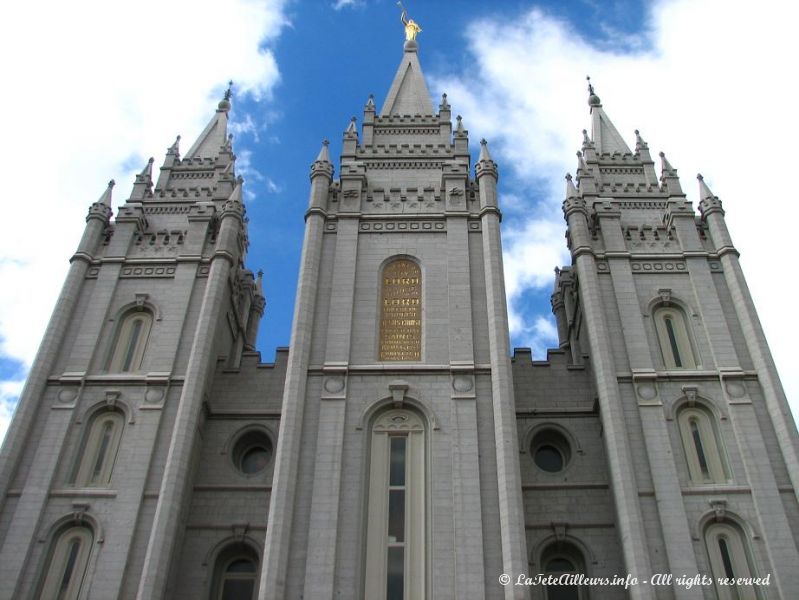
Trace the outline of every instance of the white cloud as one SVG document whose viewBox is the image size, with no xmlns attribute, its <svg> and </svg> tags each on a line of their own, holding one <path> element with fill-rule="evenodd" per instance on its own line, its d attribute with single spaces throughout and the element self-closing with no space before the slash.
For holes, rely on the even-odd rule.
<svg viewBox="0 0 799 600">
<path fill-rule="evenodd" d="M 15 285 L 0 285 L 0 356 L 10 356 L 30 366 L 67 268 L 67 259 L 74 250 L 82 232 L 82 219 L 89 205 L 101 195 L 109 178 L 118 180 L 115 204 L 124 200 L 134 176 L 150 155 L 164 151 L 181 132 L 187 148 L 204 126 L 230 78 L 235 82 L 234 92 L 267 99 L 280 74 L 269 44 L 287 23 L 283 11 L 284 0 L 232 0 L 224 5 L 211 0 L 142 1 L 132 4 L 92 0 L 78 0 L 68 3 L 52 1 L 15 4 L 0 24 L 0 51 L 5 58 L 0 66 L 0 79 L 15 87 L 0 94 L 0 109 L 6 117 L 0 159 L 8 168 L 4 189 L 7 220 L 0 242 L 0 281 L 14 281 Z M 2 381 L 4 394 L 10 394 L 14 384 Z M 0 440 L 4 432 L 4 413 L 0 412 Z"/>
<path fill-rule="evenodd" d="M 337 0 L 332 6 L 334 10 L 338 11 L 344 8 L 352 7 L 356 7 L 362 4 L 362 0 Z"/>
<path fill-rule="evenodd" d="M 697 201 L 696 173 L 701 171 L 727 210 L 727 221 L 741 256 L 746 275 L 795 413 L 799 415 L 799 373 L 790 363 L 799 329 L 799 319 L 790 316 L 785 304 L 794 286 L 786 263 L 792 255 L 796 213 L 788 170 L 799 130 L 793 115 L 799 94 L 794 73 L 795 57 L 799 55 L 799 38 L 794 31 L 799 11 L 795 4 L 769 0 L 754 5 L 713 0 L 665 0 L 655 4 L 642 35 L 620 40 L 617 45 L 583 39 L 566 23 L 536 9 L 511 22 L 484 21 L 473 25 L 467 34 L 475 60 L 467 78 L 451 77 L 436 82 L 434 88 L 447 92 L 455 110 L 467 116 L 470 133 L 489 138 L 494 158 L 522 184 L 549 191 L 523 224 L 514 225 L 505 235 L 506 273 L 513 325 L 518 333 L 535 326 L 537 315 L 518 315 L 516 303 L 531 288 L 551 286 L 552 276 L 545 274 L 564 247 L 560 206 L 563 194 L 563 174 L 576 168 L 574 154 L 581 142 L 580 130 L 589 125 L 584 76 L 590 73 L 606 111 L 630 144 L 634 141 L 633 130 L 639 128 L 654 154 L 664 149 L 673 165 L 678 168 L 690 200 Z M 533 256 L 547 262 L 544 268 L 528 265 Z"/>
</svg>

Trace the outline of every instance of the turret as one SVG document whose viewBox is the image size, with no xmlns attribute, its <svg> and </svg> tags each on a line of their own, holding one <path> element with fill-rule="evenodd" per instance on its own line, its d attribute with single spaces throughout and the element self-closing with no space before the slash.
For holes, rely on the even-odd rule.
<svg viewBox="0 0 799 600">
<path fill-rule="evenodd" d="M 309 203 L 309 210 L 318 209 L 326 210 L 328 192 L 334 172 L 334 168 L 329 155 L 329 140 L 324 140 L 316 159 L 312 164 L 310 173 L 311 187 Z"/>
</svg>

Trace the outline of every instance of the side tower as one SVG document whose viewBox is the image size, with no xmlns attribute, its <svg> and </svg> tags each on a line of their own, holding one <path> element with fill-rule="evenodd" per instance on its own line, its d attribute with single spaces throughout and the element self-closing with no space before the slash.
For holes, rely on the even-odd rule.
<svg viewBox="0 0 799 600">
<path fill-rule="evenodd" d="M 152 175 L 153 159 L 136 178 L 131 195 L 111 222 L 111 186 L 89 210 L 87 225 L 5 441 L 0 466 L 0 598 L 44 597 L 85 598 L 174 598 L 167 585 L 183 535 L 207 404 L 219 356 L 237 367 L 245 348 L 251 349 L 264 304 L 259 283 L 243 265 L 247 246 L 245 211 L 228 131 L 229 90 L 200 138 L 182 158 L 177 142 L 169 149 L 156 183 Z"/>
<path fill-rule="evenodd" d="M 428 597 L 525 598 L 528 590 L 497 585 L 498 574 L 526 571 L 525 547 L 496 188 L 497 170 L 483 141 L 474 179 L 470 177 L 469 137 L 459 116 L 453 132 L 450 106 L 445 95 L 435 113 L 422 73 L 412 30 L 394 80 L 379 115 L 371 96 L 366 104 L 360 135 L 353 120 L 344 132 L 339 179 L 335 180 L 326 142 L 311 169 L 311 187 L 268 522 L 260 595 L 264 598 L 424 598 Z"/>
<path fill-rule="evenodd" d="M 629 589 L 631 598 L 793 598 L 799 596 L 797 541 L 799 537 L 797 433 L 724 221 L 722 206 L 700 177 L 700 216 L 685 198 L 677 173 L 662 153 L 659 183 L 647 145 L 636 130 L 635 152 L 631 151 L 602 108 L 600 100 L 589 85 L 592 129 L 578 154 L 577 187 L 568 175 L 564 210 L 573 265 L 558 272 L 553 304 L 562 346 L 578 364 L 586 353 L 596 395 L 625 570 L 642 581 L 654 573 L 771 578 L 769 587 L 687 587 L 674 584 L 668 589 L 640 585 Z"/>
</svg>

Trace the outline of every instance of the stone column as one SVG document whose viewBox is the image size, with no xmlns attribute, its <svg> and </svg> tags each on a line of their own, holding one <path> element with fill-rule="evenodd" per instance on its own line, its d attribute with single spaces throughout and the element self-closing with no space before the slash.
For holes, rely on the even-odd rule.
<svg viewBox="0 0 799 600">
<path fill-rule="evenodd" d="M 480 190 L 481 219 L 489 336 L 494 427 L 503 569 L 514 580 L 520 573 L 526 573 L 528 566 L 518 444 L 518 434 L 513 383 L 509 352 L 510 346 L 499 223 L 500 215 L 497 205 L 496 185 L 498 176 L 496 166 L 488 155 L 487 147 L 483 140 L 481 158 L 476 167 L 476 176 Z M 531 596 L 527 586 L 506 585 L 504 591 L 506 600 L 527 600 Z"/>
<path fill-rule="evenodd" d="M 640 302 L 621 225 L 621 212 L 607 200 L 597 210 L 616 301 L 623 327 L 623 335 L 633 375 L 633 386 L 637 402 L 655 495 L 669 572 L 678 575 L 699 572 L 681 488 L 661 399 L 658 394 L 657 378 L 651 357 L 650 344 L 641 314 Z M 677 600 L 700 600 L 705 597 L 700 586 L 689 589 L 673 583 L 672 592 Z"/>
<path fill-rule="evenodd" d="M 258 597 L 262 600 L 283 600 L 285 596 L 287 565 L 290 548 L 296 489 L 297 471 L 306 398 L 307 375 L 320 266 L 328 192 L 333 173 L 326 142 L 311 170 L 310 208 L 306 214 L 306 225 L 291 337 L 275 463 Z"/>
<path fill-rule="evenodd" d="M 51 374 L 60 351 L 89 267 L 102 240 L 110 215 L 112 181 L 100 200 L 90 207 L 86 220 L 86 226 L 77 250 L 71 259 L 71 265 L 36 357 L 19 400 L 19 404 L 0 453 L 0 508 L 4 505 L 7 493 L 15 474 L 15 470 L 26 443 L 47 388 L 47 378 Z M 72 410 L 56 410 L 48 414 L 44 438 L 37 445 L 33 463 L 37 469 L 27 475 L 20 498 L 0 553 L 0 598 L 14 598 L 21 581 L 22 573 L 33 544 L 37 538 L 40 520 L 50 489 L 68 428 L 72 418 Z M 67 407 L 74 408 L 74 402 Z"/>
<path fill-rule="evenodd" d="M 591 363 L 595 378 L 600 407 L 600 414 L 616 510 L 617 522 L 627 572 L 640 580 L 647 579 L 651 573 L 651 567 L 638 491 L 621 398 L 621 392 L 618 385 L 616 364 L 609 341 L 611 335 L 607 326 L 597 273 L 596 261 L 591 246 L 591 235 L 588 228 L 588 212 L 585 200 L 579 197 L 568 197 L 563 208 L 568 225 L 572 255 L 576 263 L 582 307 L 590 345 Z M 655 598 L 654 588 L 644 585 L 630 587 L 629 593 L 632 600 L 651 600 Z"/>
<path fill-rule="evenodd" d="M 471 302 L 471 265 L 469 259 L 469 238 L 466 188 L 468 175 L 465 166 L 447 166 L 444 173 L 445 193 L 448 199 L 447 222 L 447 268 L 449 357 L 451 373 L 452 493 L 452 512 L 455 554 L 454 593 L 457 598 L 484 599 L 486 581 L 484 569 L 482 518 L 477 411 L 477 399 L 475 389 L 473 329 Z"/>
<path fill-rule="evenodd" d="M 222 210 L 216 250 L 212 258 L 182 390 L 171 436 L 171 441 L 137 595 L 137 600 L 152 600 L 164 598 L 167 593 L 168 577 L 176 545 L 181 536 L 181 517 L 187 492 L 192 480 L 192 460 L 197 432 L 200 425 L 203 402 L 216 357 L 214 350 L 214 339 L 225 300 L 231 268 L 238 263 L 238 237 L 243 224 L 243 206 L 235 192 L 233 197 L 227 201 Z"/>
</svg>

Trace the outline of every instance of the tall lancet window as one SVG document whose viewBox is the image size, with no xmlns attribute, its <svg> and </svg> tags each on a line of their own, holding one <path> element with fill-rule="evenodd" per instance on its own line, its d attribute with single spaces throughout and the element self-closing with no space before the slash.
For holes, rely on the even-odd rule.
<svg viewBox="0 0 799 600">
<path fill-rule="evenodd" d="M 737 525 L 725 521 L 711 523 L 707 528 L 705 534 L 705 539 L 714 581 L 717 583 L 716 588 L 719 600 L 759 600 L 760 596 L 755 585 L 736 584 L 735 580 L 755 577 L 744 542 L 743 533 Z M 733 582 L 729 585 L 718 585 L 719 580 L 725 579 Z"/>
<path fill-rule="evenodd" d="M 421 269 L 416 263 L 408 259 L 397 259 L 388 263 L 383 269 L 381 287 L 381 313 L 379 347 L 379 361 L 421 361 Z"/>
<path fill-rule="evenodd" d="M 109 362 L 109 372 L 131 372 L 140 369 L 144 355 L 146 345 L 152 323 L 152 314 L 146 310 L 129 312 L 123 318 L 118 328 L 113 350 Z"/>
<path fill-rule="evenodd" d="M 425 597 L 426 582 L 425 455 L 425 426 L 421 416 L 411 411 L 394 409 L 381 414 L 374 423 L 371 436 L 370 477 L 369 488 L 365 596 L 371 600 L 407 600 Z"/>
<path fill-rule="evenodd" d="M 721 445 L 717 432 L 714 416 L 705 408 L 697 405 L 693 407 L 685 407 L 679 411 L 677 419 L 689 470 L 691 480 L 696 483 L 724 483 L 728 481 L 727 471 L 721 449 Z"/>
<path fill-rule="evenodd" d="M 76 600 L 80 595 L 92 545 L 93 535 L 91 530 L 83 526 L 74 526 L 65 530 L 56 538 L 51 551 L 38 598 L 42 600 Z"/>
<path fill-rule="evenodd" d="M 690 339 L 683 311 L 677 307 L 669 306 L 661 306 L 654 313 L 655 325 L 658 339 L 665 365 L 667 369 L 695 369 L 697 365 Z"/>
<path fill-rule="evenodd" d="M 121 439 L 124 426 L 124 416 L 118 410 L 98 412 L 90 421 L 76 468 L 74 478 L 75 485 L 89 487 L 105 486 L 109 484 Z"/>
</svg>

